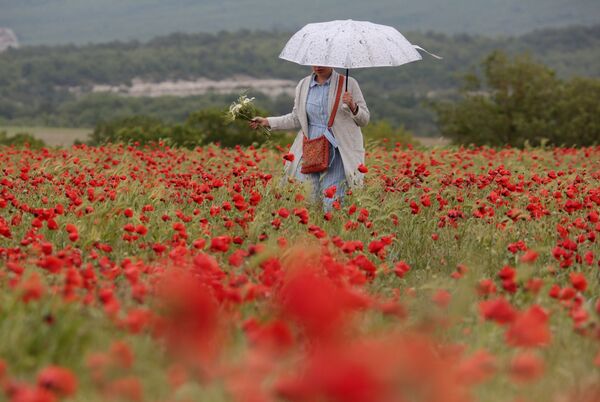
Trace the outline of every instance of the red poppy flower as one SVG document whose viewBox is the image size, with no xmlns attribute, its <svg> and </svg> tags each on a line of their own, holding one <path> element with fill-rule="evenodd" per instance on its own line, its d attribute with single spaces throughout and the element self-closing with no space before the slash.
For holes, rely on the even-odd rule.
<svg viewBox="0 0 600 402">
<path fill-rule="evenodd" d="M 334 185 L 333 185 L 328 188 L 324 190 L 324 196 L 327 198 L 332 198 L 335 196 L 337 189 L 338 188 Z"/>
<path fill-rule="evenodd" d="M 487 320 L 491 320 L 495 321 L 500 324 L 506 324 L 513 321 L 516 316 L 516 312 L 512 305 L 502 297 L 491 300 L 479 302 L 479 309 L 482 316 Z"/>
<path fill-rule="evenodd" d="M 44 289 L 39 276 L 37 273 L 33 273 L 26 281 L 22 283 L 21 288 L 23 292 L 21 296 L 22 300 L 26 303 L 33 300 L 39 300 L 42 296 L 44 292 Z"/>
<path fill-rule="evenodd" d="M 379 253 L 380 251 L 384 249 L 385 245 L 381 240 L 375 240 L 371 241 L 368 247 L 369 252 L 375 254 Z"/>
<path fill-rule="evenodd" d="M 585 276 L 583 273 L 579 273 L 571 272 L 570 275 L 570 279 L 573 287 L 579 291 L 584 292 L 587 288 L 587 281 Z"/>
<path fill-rule="evenodd" d="M 109 395 L 111 400 L 120 400 L 122 399 L 137 402 L 143 400 L 143 388 L 139 379 L 135 377 L 128 377 L 120 378 L 110 382 L 107 386 L 107 394 Z"/>
<path fill-rule="evenodd" d="M 477 287 L 477 291 L 480 296 L 484 296 L 494 294 L 496 291 L 496 287 L 494 283 L 491 279 L 483 279 L 478 283 Z"/>
<path fill-rule="evenodd" d="M 147 227 L 143 225 L 137 225 L 135 228 L 135 232 L 141 235 L 142 236 L 146 235 L 148 231 Z"/>
<path fill-rule="evenodd" d="M 232 239 L 228 236 L 217 236 L 219 237 L 212 238 L 211 241 L 211 245 L 210 247 L 212 251 L 227 252 Z"/>
<path fill-rule="evenodd" d="M 42 370 L 37 377 L 37 382 L 38 386 L 45 388 L 62 397 L 67 397 L 72 395 L 76 392 L 77 386 L 77 380 L 74 374 L 69 370 L 65 368 L 57 366 L 49 366 Z"/>
<path fill-rule="evenodd" d="M 513 346 L 530 347 L 546 346 L 550 343 L 551 337 L 550 331 L 548 325 L 548 315 L 539 305 L 534 305 L 523 313 L 519 313 L 517 317 L 512 323 L 506 333 L 506 340 L 508 344 Z"/>
<path fill-rule="evenodd" d="M 405 261 L 400 261 L 395 265 L 394 272 L 398 277 L 403 278 L 407 272 L 409 272 L 411 268 L 410 267 Z"/>
<path fill-rule="evenodd" d="M 526 263 L 533 263 L 537 259 L 539 254 L 536 252 L 532 250 L 527 250 L 523 256 L 521 257 L 520 261 Z"/>
<path fill-rule="evenodd" d="M 452 297 L 451 293 L 446 290 L 440 289 L 441 290 L 437 290 L 435 294 L 433 295 L 432 300 L 441 308 L 446 308 L 450 304 Z"/>
<path fill-rule="evenodd" d="M 544 369 L 544 363 L 541 359 L 531 352 L 523 352 L 516 356 L 512 359 L 508 370 L 511 377 L 515 382 L 522 383 L 531 382 L 537 380 L 543 375 Z"/>
<path fill-rule="evenodd" d="M 462 361 L 458 367 L 458 376 L 460 381 L 467 384 L 477 384 L 485 381 L 491 377 L 496 371 L 496 359 L 485 350 L 479 350 L 468 358 Z"/>
</svg>

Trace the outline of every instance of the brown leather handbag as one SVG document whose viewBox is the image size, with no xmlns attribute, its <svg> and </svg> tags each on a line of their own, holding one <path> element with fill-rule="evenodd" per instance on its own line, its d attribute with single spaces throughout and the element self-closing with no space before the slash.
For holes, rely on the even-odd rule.
<svg viewBox="0 0 600 402">
<path fill-rule="evenodd" d="M 329 162 L 329 142 L 324 135 L 314 139 L 308 139 L 305 134 L 303 137 L 303 151 L 301 173 L 305 174 L 312 173 L 318 173 L 327 169 Z M 339 75 L 336 97 L 327 127 L 330 130 L 333 125 L 339 104 L 345 76 Z"/>
</svg>

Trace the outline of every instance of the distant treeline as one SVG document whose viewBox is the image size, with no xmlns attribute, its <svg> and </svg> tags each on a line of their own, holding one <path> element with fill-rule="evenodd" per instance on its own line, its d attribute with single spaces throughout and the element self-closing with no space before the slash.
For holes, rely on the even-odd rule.
<svg viewBox="0 0 600 402">
<path fill-rule="evenodd" d="M 155 81 L 203 78 L 222 79 L 241 74 L 262 78 L 283 78 L 296 80 L 307 74 L 309 69 L 278 59 L 278 54 L 289 37 L 289 33 L 239 31 L 214 34 L 175 34 L 144 42 L 119 42 L 82 46 L 38 46 L 13 49 L 0 54 L 0 124 L 66 126 L 96 126 L 99 122 L 132 115 L 155 116 L 166 122 L 181 122 L 191 113 L 200 109 L 226 107 L 236 95 L 207 95 L 184 98 L 169 97 L 146 99 L 128 98 L 113 94 L 93 94 L 84 92 L 94 84 L 129 84 L 133 78 Z M 555 70 L 560 78 L 582 77 L 600 77 L 600 25 L 595 26 L 540 30 L 518 37 L 496 38 L 468 35 L 448 35 L 433 33 L 404 33 L 410 41 L 444 57 L 441 61 L 423 54 L 424 60 L 400 67 L 356 70 L 351 72 L 359 81 L 375 120 L 384 119 L 396 127 L 402 125 L 419 135 L 433 135 L 438 133 L 433 110 L 427 105 L 433 100 L 457 98 L 467 72 L 477 72 L 482 61 L 495 49 L 501 49 L 512 55 L 529 53 L 533 59 Z M 287 112 L 291 107 L 291 98 L 284 96 L 274 100 L 258 95 L 258 105 L 272 114 Z M 83 87 L 83 94 L 78 94 L 68 88 Z"/>
</svg>

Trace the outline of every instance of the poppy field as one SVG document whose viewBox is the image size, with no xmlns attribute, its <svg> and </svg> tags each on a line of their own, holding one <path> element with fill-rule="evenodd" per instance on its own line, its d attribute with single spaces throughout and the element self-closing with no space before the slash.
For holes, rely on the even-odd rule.
<svg viewBox="0 0 600 402">
<path fill-rule="evenodd" d="M 600 147 L 503 149 L 450 147 L 430 149 L 369 147 L 364 165 L 365 187 L 351 191 L 329 211 L 309 202 L 309 189 L 282 179 L 282 164 L 291 158 L 286 149 L 205 147 L 187 151 L 160 144 L 153 146 L 114 145 L 95 147 L 80 145 L 67 149 L 0 148 L 0 400 L 15 402 L 85 401 L 398 401 L 402 402 L 525 401 L 600 401 Z"/>
</svg>

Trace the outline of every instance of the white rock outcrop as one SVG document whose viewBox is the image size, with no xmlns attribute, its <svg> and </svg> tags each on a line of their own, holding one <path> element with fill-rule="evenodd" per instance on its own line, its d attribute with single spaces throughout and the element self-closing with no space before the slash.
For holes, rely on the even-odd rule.
<svg viewBox="0 0 600 402">
<path fill-rule="evenodd" d="M 10 47 L 17 48 L 19 47 L 18 39 L 14 32 L 8 28 L 4 28 L 0 27 L 0 52 L 4 51 Z"/>
<path fill-rule="evenodd" d="M 176 81 L 148 82 L 140 79 L 133 79 L 131 85 L 112 86 L 108 85 L 94 85 L 91 89 L 92 92 L 109 92 L 132 97 L 146 97 L 175 96 L 182 97 L 214 93 L 220 94 L 241 93 L 245 91 L 252 91 L 261 92 L 270 97 L 274 98 L 282 94 L 293 96 L 295 91 L 296 81 L 280 79 L 262 79 L 244 76 L 235 76 L 228 79 L 216 81 L 205 78 L 199 78 L 193 81 L 178 80 Z M 82 88 L 74 87 L 69 89 L 75 93 L 82 93 Z"/>
</svg>

